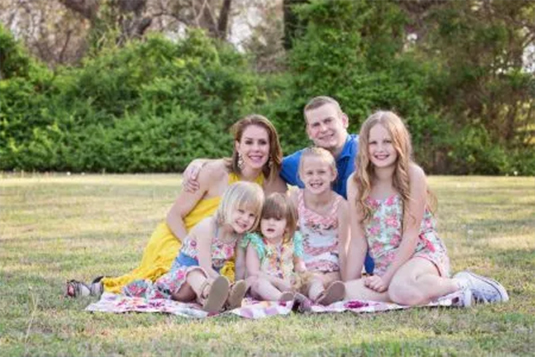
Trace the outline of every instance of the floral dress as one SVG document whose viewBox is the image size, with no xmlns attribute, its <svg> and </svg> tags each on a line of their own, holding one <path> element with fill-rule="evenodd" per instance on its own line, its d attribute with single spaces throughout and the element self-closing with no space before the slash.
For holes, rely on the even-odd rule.
<svg viewBox="0 0 535 357">
<path fill-rule="evenodd" d="M 294 269 L 294 257 L 302 258 L 303 254 L 303 241 L 300 233 L 296 232 L 292 240 L 285 244 L 272 244 L 257 233 L 249 233 L 245 235 L 240 244 L 240 248 L 245 248 L 250 244 L 252 244 L 259 257 L 260 263 L 260 271 L 272 276 L 288 281 L 294 284 L 296 280 L 296 275 Z"/>
<path fill-rule="evenodd" d="M 303 236 L 303 241 L 304 253 L 303 257 L 307 270 L 314 272 L 319 272 L 323 273 L 340 271 L 339 260 L 338 209 L 343 197 L 337 194 L 330 211 L 325 217 L 307 208 L 304 201 L 304 190 L 300 189 L 298 195 L 299 230 Z"/>
<path fill-rule="evenodd" d="M 178 292 L 182 286 L 186 281 L 187 274 L 194 269 L 205 271 L 199 266 L 198 258 L 197 241 L 187 236 L 180 251 L 173 264 L 169 272 L 161 277 L 153 283 L 149 280 L 137 280 L 129 284 L 123 288 L 123 293 L 128 296 L 144 297 L 148 299 L 170 299 L 172 294 Z M 211 249 L 212 263 L 213 270 L 219 271 L 234 255 L 237 239 L 230 243 L 225 243 L 218 238 L 218 231 L 216 227 L 215 237 L 212 241 Z"/>
<path fill-rule="evenodd" d="M 375 199 L 368 197 L 367 199 L 372 208 L 373 212 L 370 222 L 365 227 L 365 233 L 369 248 L 369 252 L 375 262 L 375 267 L 374 274 L 382 276 L 394 260 L 397 250 L 401 243 L 402 235 L 403 203 L 400 195 L 397 194 L 383 200 Z M 445 246 L 436 233 L 435 222 L 430 211 L 426 207 L 420 228 L 420 232 L 413 256 L 428 260 L 436 266 L 441 276 L 449 277 L 450 273 L 450 265 Z"/>
</svg>

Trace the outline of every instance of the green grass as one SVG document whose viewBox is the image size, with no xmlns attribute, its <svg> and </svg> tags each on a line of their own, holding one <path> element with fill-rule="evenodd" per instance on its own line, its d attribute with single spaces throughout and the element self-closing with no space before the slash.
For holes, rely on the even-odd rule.
<svg viewBox="0 0 535 357">
<path fill-rule="evenodd" d="M 0 180 L 1 201 L 0 206 L 0 356 L 40 355 L 173 355 L 194 356 L 209 355 L 348 355 L 535 355 L 535 178 L 475 177 L 430 177 L 430 183 L 439 200 L 439 230 L 449 249 L 454 271 L 468 269 L 498 279 L 509 289 L 511 300 L 506 304 L 480 306 L 470 309 L 419 309 L 373 314 L 294 315 L 251 321 L 229 316 L 198 320 L 155 314 L 91 314 L 83 310 L 93 299 L 66 299 L 61 296 L 64 283 L 69 278 L 88 280 L 100 274 L 121 274 L 135 266 L 152 230 L 164 216 L 180 189 L 180 175 L 61 175 L 22 177 L 4 175 Z"/>
</svg>

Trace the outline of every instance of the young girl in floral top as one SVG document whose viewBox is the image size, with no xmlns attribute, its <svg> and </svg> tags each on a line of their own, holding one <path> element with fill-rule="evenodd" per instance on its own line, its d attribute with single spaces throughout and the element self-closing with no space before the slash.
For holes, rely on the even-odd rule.
<svg viewBox="0 0 535 357">
<path fill-rule="evenodd" d="M 300 160 L 299 175 L 306 188 L 293 191 L 291 197 L 298 210 L 299 218 L 298 224 L 300 232 L 303 236 L 304 253 L 303 257 L 307 270 L 313 274 L 305 290 L 305 294 L 315 303 L 328 305 L 344 298 L 345 288 L 341 280 L 345 279 L 345 265 L 348 231 L 348 212 L 347 203 L 345 199 L 332 190 L 332 186 L 337 178 L 337 172 L 335 159 L 329 151 L 318 147 L 304 149 Z"/>
<path fill-rule="evenodd" d="M 263 207 L 260 223 L 260 233 L 247 233 L 239 246 L 246 249 L 245 259 L 248 281 L 251 286 L 251 295 L 255 298 L 263 300 L 280 301 L 286 301 L 294 298 L 294 293 L 298 291 L 304 277 L 306 269 L 302 260 L 303 248 L 301 235 L 296 232 L 297 211 L 287 196 L 279 193 L 274 193 L 267 197 Z"/>
<path fill-rule="evenodd" d="M 231 290 L 226 277 L 219 275 L 220 269 L 233 257 L 237 243 L 244 234 L 255 229 L 258 224 L 264 198 L 262 188 L 257 184 L 246 182 L 237 182 L 228 187 L 214 216 L 206 218 L 193 228 L 185 239 L 182 247 L 170 271 L 153 283 L 149 280 L 138 280 L 126 286 L 122 291 L 129 296 L 140 296 L 148 298 L 158 298 L 171 299 L 183 302 L 188 302 L 196 299 L 206 312 L 219 312 L 227 301 L 232 309 L 241 305 L 241 301 L 245 293 L 246 285 L 244 281 L 238 281 Z"/>
<path fill-rule="evenodd" d="M 357 171 L 349 177 L 347 182 L 351 221 L 351 235 L 348 264 L 348 278 L 357 279 L 346 283 L 346 298 L 380 301 L 389 301 L 404 305 L 426 304 L 433 299 L 459 290 L 463 292 L 460 305 L 469 305 L 474 301 L 508 301 L 508 295 L 503 286 L 496 281 L 467 272 L 460 272 L 451 280 L 449 261 L 445 247 L 437 233 L 431 209 L 433 196 L 429 192 L 424 171 L 412 161 L 412 151 L 409 133 L 401 119 L 395 113 L 380 111 L 369 117 L 362 125 L 359 140 L 359 151 L 356 161 Z M 361 279 L 362 266 L 367 248 L 375 262 L 374 275 Z"/>
</svg>

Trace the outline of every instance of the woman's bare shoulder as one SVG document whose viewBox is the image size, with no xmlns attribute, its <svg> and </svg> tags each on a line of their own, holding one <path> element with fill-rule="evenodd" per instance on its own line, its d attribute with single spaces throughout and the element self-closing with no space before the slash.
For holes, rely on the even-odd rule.
<svg viewBox="0 0 535 357">
<path fill-rule="evenodd" d="M 205 165 L 204 165 L 199 174 L 199 178 L 200 182 L 211 182 L 218 181 L 228 176 L 228 170 L 224 159 L 219 159 L 211 161 Z"/>
</svg>

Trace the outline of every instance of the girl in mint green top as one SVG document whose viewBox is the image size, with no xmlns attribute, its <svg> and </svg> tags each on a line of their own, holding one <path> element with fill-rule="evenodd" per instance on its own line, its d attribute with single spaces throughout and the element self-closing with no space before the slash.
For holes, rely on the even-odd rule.
<svg viewBox="0 0 535 357">
<path fill-rule="evenodd" d="M 278 300 L 284 301 L 293 299 L 295 293 L 301 285 L 306 271 L 305 265 L 302 259 L 303 253 L 303 245 L 302 236 L 296 231 L 297 211 L 293 204 L 287 196 L 279 193 L 275 193 L 267 197 L 263 207 L 260 223 L 260 233 L 250 233 L 245 235 L 240 244 L 241 247 L 246 249 L 245 257 L 248 283 L 251 287 L 251 293 L 254 298 L 273 301 Z"/>
</svg>

